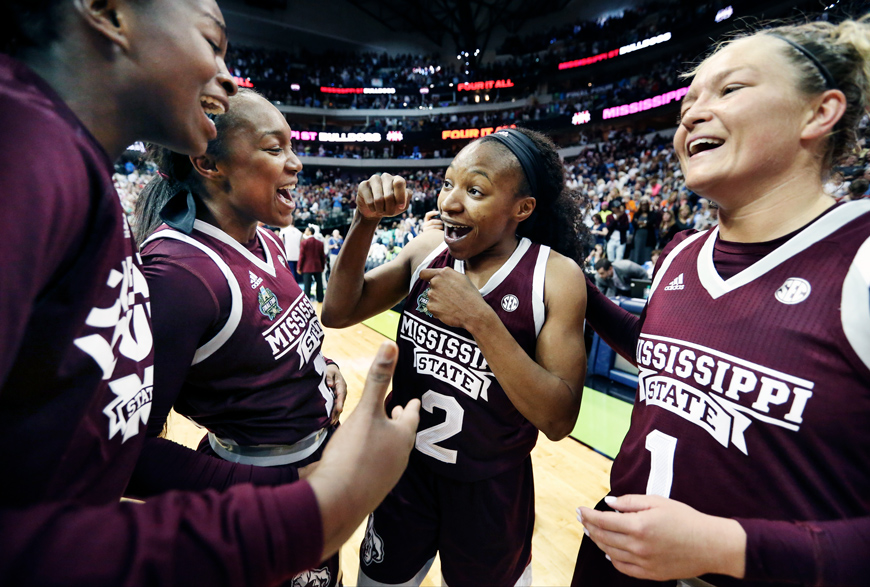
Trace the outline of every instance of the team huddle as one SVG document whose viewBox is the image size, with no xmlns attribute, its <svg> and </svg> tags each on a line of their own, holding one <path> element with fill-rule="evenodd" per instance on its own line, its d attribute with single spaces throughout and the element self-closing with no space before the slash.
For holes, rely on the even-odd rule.
<svg viewBox="0 0 870 587">
<path fill-rule="evenodd" d="M 2 484 L 0 583 L 343 585 L 338 549 L 367 518 L 356 585 L 421 585 L 438 553 L 445 585 L 534 585 L 532 544 L 535 516 L 532 452 L 540 431 L 554 441 L 569 435 L 578 419 L 586 374 L 585 324 L 640 370 L 630 429 L 612 468 L 610 493 L 594 508 L 577 508 L 586 536 L 579 547 L 572 585 L 861 585 L 870 572 L 870 304 L 870 201 L 836 203 L 822 188 L 833 165 L 851 152 L 859 123 L 870 105 L 870 23 L 867 19 L 762 28 L 718 46 L 693 69 L 674 142 L 687 187 L 718 205 L 718 227 L 676 234 L 656 263 L 648 302 L 639 318 L 620 309 L 584 276 L 583 198 L 567 187 L 556 144 L 528 128 L 505 128 L 468 143 L 449 164 L 437 203 L 441 226 L 413 238 L 396 257 L 366 273 L 366 256 L 380 221 L 408 211 L 410 199 L 403 177 L 378 173 L 358 186 L 354 217 L 332 269 L 320 314 L 299 285 L 279 238 L 261 226 L 285 227 L 294 221 L 293 191 L 302 169 L 285 115 L 255 91 L 238 88 L 225 67 L 226 26 L 214 0 L 47 1 L 35 8 L 15 0 L 5 54 L 0 55 L 0 196 L 4 200 L 0 321 L 0 432 L 15 482 Z M 385 343 L 374 359 L 358 407 L 339 424 L 348 388 L 338 364 L 323 355 L 324 326 L 344 329 L 405 301 L 394 343 Z M 112 160 L 135 140 L 150 141 L 159 173 L 137 201 L 135 231 L 127 224 L 111 181 Z M 171 408 L 208 430 L 196 451 L 168 441 L 162 435 Z"/>
</svg>

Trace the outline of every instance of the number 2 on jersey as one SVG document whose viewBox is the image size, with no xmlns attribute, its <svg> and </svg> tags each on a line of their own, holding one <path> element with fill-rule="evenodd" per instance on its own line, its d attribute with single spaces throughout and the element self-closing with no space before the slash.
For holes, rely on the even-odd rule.
<svg viewBox="0 0 870 587">
<path fill-rule="evenodd" d="M 448 439 L 461 431 L 464 415 L 464 411 L 457 399 L 429 390 L 421 397 L 422 408 L 432 414 L 435 407 L 444 411 L 446 415 L 444 422 L 418 432 L 416 436 L 415 445 L 416 449 L 426 455 L 449 464 L 455 464 L 457 459 L 457 451 L 439 446 L 438 442 Z"/>
<path fill-rule="evenodd" d="M 646 436 L 645 448 L 651 453 L 651 466 L 646 491 L 646 495 L 657 495 L 662 497 L 669 498 L 673 480 L 673 470 L 675 450 L 677 443 L 677 439 L 658 430 L 654 430 Z"/>
</svg>

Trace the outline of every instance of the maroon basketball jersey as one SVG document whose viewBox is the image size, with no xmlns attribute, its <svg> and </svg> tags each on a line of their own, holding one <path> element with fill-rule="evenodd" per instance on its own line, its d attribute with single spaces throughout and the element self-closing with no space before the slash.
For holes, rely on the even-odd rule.
<svg viewBox="0 0 870 587">
<path fill-rule="evenodd" d="M 518 465 L 526 458 L 536 443 L 537 430 L 513 405 L 496 379 L 471 334 L 461 328 L 447 326 L 429 314 L 427 308 L 429 283 L 418 278 L 421 269 L 449 267 L 464 273 L 464 263 L 451 257 L 445 244 L 441 244 L 415 270 L 397 334 L 400 355 L 394 377 L 390 405 L 405 405 L 410 399 L 420 398 L 423 406 L 415 449 L 437 473 L 460 480 L 475 481 L 491 477 Z M 543 297 L 545 271 L 550 248 L 522 239 L 514 253 L 480 291 L 485 301 L 490 305 L 525 352 L 534 358 L 537 338 L 545 318 Z"/>
<path fill-rule="evenodd" d="M 68 498 L 91 504 L 116 502 L 127 483 L 138 456 L 152 402 L 153 360 L 148 288 L 140 270 L 139 260 L 112 181 L 112 163 L 105 151 L 62 100 L 40 77 L 6 55 L 0 55 L 0 217 L 2 276 L 0 280 L 0 426 L 6 482 L 0 485 L 0 500 L 5 508 Z"/>
<path fill-rule="evenodd" d="M 146 265 L 151 255 L 166 255 L 183 259 L 183 263 L 206 281 L 228 318 L 197 350 L 176 404 L 176 409 L 217 435 L 243 445 L 272 444 L 292 444 L 328 424 L 334 399 L 325 382 L 325 362 L 321 352 L 323 329 L 308 298 L 303 294 L 285 260 L 283 247 L 269 231 L 258 228 L 255 246 L 250 250 L 213 225 L 197 220 L 190 236 L 165 226 L 153 234 L 142 247 Z M 229 300 L 223 294 L 229 285 Z"/>
<path fill-rule="evenodd" d="M 832 209 L 755 263 L 727 279 L 720 278 L 712 259 L 719 228 L 684 238 L 664 260 L 655 276 L 637 348 L 639 387 L 629 432 L 612 469 L 612 494 L 643 493 L 669 496 L 711 515 L 778 520 L 830 520 L 870 515 L 870 220 L 870 202 L 855 202 Z"/>
</svg>

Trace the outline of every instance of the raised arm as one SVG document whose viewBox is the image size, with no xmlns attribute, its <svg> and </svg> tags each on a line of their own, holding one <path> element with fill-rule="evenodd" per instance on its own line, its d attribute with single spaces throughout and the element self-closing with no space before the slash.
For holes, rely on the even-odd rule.
<svg viewBox="0 0 870 587">
<path fill-rule="evenodd" d="M 405 189 L 405 180 L 401 177 L 383 174 L 374 176 L 360 184 L 357 196 L 357 210 L 332 272 L 322 309 L 321 321 L 326 327 L 341 328 L 358 323 L 392 307 L 404 298 L 408 292 L 415 260 L 420 260 L 443 239 L 443 232 L 429 231 L 412 240 L 396 258 L 368 272 L 364 271 L 366 258 L 379 222 L 382 218 L 398 215 L 408 207 L 408 195 Z"/>
<path fill-rule="evenodd" d="M 552 440 L 562 439 L 573 429 L 578 415 L 586 369 L 586 357 L 583 334 L 583 323 L 586 305 L 586 295 L 582 270 L 572 261 L 552 251 L 546 269 L 545 288 L 546 320 L 537 339 L 536 356 L 532 359 L 519 345 L 496 314 L 466 277 L 449 268 L 421 270 L 420 278 L 430 281 L 428 309 L 437 318 L 447 325 L 464 327 L 472 334 L 494 374 L 518 411 Z"/>
</svg>

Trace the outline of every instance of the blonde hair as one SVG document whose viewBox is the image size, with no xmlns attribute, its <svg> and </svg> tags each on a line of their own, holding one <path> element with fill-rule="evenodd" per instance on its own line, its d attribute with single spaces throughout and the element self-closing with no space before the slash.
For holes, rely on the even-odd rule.
<svg viewBox="0 0 870 587">
<path fill-rule="evenodd" d="M 842 91 L 846 98 L 846 110 L 832 131 L 825 149 L 822 168 L 827 172 L 838 162 L 853 152 L 858 140 L 857 127 L 870 106 L 870 13 L 856 20 L 847 20 L 837 24 L 821 21 L 792 25 L 768 26 L 762 29 L 743 32 L 716 45 L 711 53 L 696 66 L 680 77 L 692 78 L 704 63 L 725 47 L 736 41 L 758 35 L 782 37 L 800 45 L 815 57 L 829 72 L 835 83 L 835 89 Z M 797 76 L 799 89 L 807 95 L 816 95 L 830 88 L 820 70 L 806 55 L 784 40 L 782 51 L 794 66 Z"/>
</svg>

